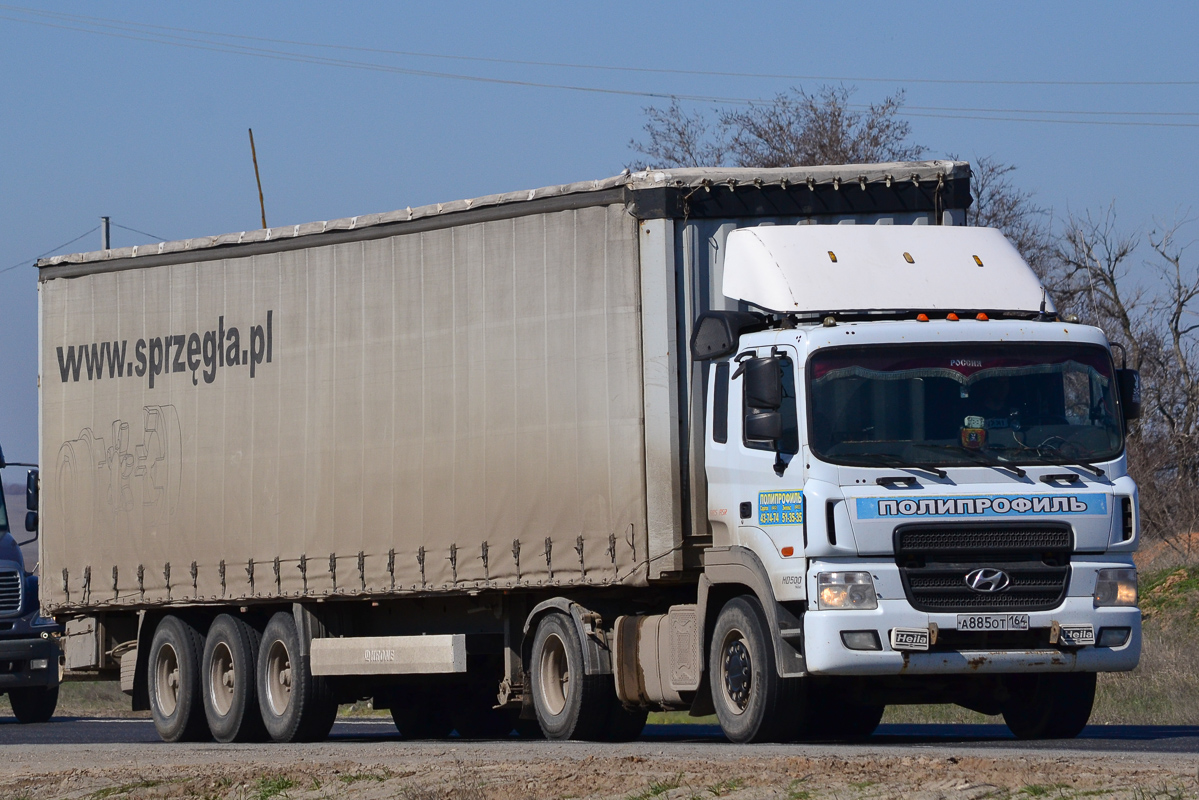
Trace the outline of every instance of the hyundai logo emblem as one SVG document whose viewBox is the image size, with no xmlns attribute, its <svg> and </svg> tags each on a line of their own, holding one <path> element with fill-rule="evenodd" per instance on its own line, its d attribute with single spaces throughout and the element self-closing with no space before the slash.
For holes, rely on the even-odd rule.
<svg viewBox="0 0 1199 800">
<path fill-rule="evenodd" d="M 986 593 L 994 593 L 1006 590 L 1011 584 L 1010 576 L 1002 570 L 990 568 L 979 568 L 968 573 L 965 577 L 965 584 L 974 591 Z"/>
</svg>

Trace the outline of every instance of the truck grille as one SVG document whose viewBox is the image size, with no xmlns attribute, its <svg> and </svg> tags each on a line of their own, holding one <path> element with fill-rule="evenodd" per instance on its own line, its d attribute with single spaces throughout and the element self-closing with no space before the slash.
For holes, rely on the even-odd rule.
<svg viewBox="0 0 1199 800">
<path fill-rule="evenodd" d="M 1064 600 L 1069 581 L 1069 559 L 1072 548 L 1072 535 L 1068 526 L 1047 524 L 1008 526 L 980 524 L 937 526 L 904 526 L 895 532 L 895 553 L 907 598 L 915 609 L 930 612 L 1034 611 L 1054 608 Z M 966 585 L 967 575 L 980 567 L 1003 570 L 1011 584 L 1000 592 L 978 592 Z"/>
<path fill-rule="evenodd" d="M 0 615 L 11 615 L 19 612 L 22 598 L 22 584 L 20 572 L 11 570 L 0 571 Z"/>
</svg>

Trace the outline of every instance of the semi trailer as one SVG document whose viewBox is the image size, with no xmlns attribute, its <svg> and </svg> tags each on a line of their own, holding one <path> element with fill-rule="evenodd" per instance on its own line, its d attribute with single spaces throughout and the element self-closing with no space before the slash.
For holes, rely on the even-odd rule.
<svg viewBox="0 0 1199 800">
<path fill-rule="evenodd" d="M 639 735 L 650 708 L 716 714 L 728 739 L 738 742 L 869 736 L 889 703 L 955 703 L 1004 718 L 1018 737 L 1075 736 L 1088 721 L 1097 673 L 1135 668 L 1141 646 L 1134 563 L 1139 531 L 1136 487 L 1127 474 L 1123 435 L 1140 404 L 1137 373 L 1117 367 L 1102 331 L 1061 317 L 1031 269 L 997 230 L 967 227 L 969 164 L 943 161 L 803 168 L 661 170 L 351 218 L 45 259 L 39 263 L 43 606 L 61 625 L 68 673 L 119 680 L 134 708 L 149 709 L 163 739 L 312 741 L 327 735 L 339 704 L 369 698 L 406 737 L 540 735 L 555 739 L 626 740 Z"/>
</svg>

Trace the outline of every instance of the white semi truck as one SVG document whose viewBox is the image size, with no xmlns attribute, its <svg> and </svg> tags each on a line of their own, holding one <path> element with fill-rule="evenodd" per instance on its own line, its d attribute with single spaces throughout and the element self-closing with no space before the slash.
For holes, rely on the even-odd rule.
<svg viewBox="0 0 1199 800">
<path fill-rule="evenodd" d="M 1136 372 L 1117 367 L 1101 330 L 1059 318 L 1038 279 L 999 232 L 963 226 L 970 201 L 968 164 L 923 162 L 792 169 L 655 171 L 363 217 L 43 260 L 40 265 L 42 516 L 41 565 L 45 610 L 63 625 L 68 673 L 118 679 L 167 739 L 312 741 L 326 736 L 339 703 L 370 697 L 405 737 L 530 735 L 595 740 L 632 739 L 654 707 L 717 715 L 728 739 L 739 742 L 868 736 L 890 703 L 955 703 L 1004 718 L 1018 737 L 1073 737 L 1088 721 L 1098 672 L 1132 670 L 1140 655 L 1140 615 L 1132 554 L 1138 543 L 1137 489 L 1126 473 L 1124 430 L 1140 405 Z"/>
</svg>

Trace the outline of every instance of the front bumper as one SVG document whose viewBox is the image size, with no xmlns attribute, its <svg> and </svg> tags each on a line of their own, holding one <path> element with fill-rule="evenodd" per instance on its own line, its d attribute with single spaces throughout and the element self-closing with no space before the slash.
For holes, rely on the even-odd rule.
<svg viewBox="0 0 1199 800">
<path fill-rule="evenodd" d="M 51 687 L 59 684 L 59 660 L 61 651 L 57 640 L 53 638 L 39 638 L 0 639 L 0 693 L 10 689 L 43 686 Z M 45 668 L 33 668 L 33 661 L 45 660 Z"/>
<path fill-rule="evenodd" d="M 1120 647 L 1045 648 L 1024 650 L 1006 649 L 899 651 L 890 648 L 890 631 L 894 628 L 927 628 L 932 622 L 942 631 L 956 631 L 958 614 L 915 611 L 887 573 L 895 568 L 870 563 L 859 568 L 871 570 L 887 586 L 890 599 L 879 599 L 878 609 L 863 611 L 809 609 L 804 615 L 804 653 L 807 671 L 812 674 L 850 676 L 1012 673 L 1025 672 L 1111 672 L 1132 670 L 1138 665 L 1141 647 L 1141 611 L 1135 607 L 1095 607 L 1091 595 L 1069 596 L 1057 609 L 1028 612 L 1030 629 L 1050 629 L 1055 622 L 1062 626 L 1092 624 L 1096 632 L 1105 627 L 1129 627 L 1130 638 Z M 883 649 L 876 651 L 850 650 L 841 639 L 842 631 L 876 630 Z M 852 568 L 846 563 L 838 563 L 840 569 Z M 1070 587 L 1074 592 L 1083 587 Z"/>
</svg>

